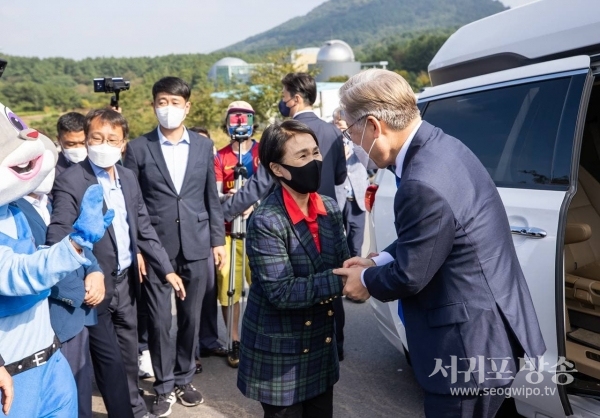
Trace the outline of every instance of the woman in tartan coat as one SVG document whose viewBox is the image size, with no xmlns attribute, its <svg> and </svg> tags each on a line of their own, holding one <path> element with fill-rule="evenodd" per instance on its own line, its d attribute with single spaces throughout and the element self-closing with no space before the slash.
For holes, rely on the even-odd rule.
<svg viewBox="0 0 600 418">
<path fill-rule="evenodd" d="M 339 267 L 349 257 L 340 210 L 334 200 L 316 193 L 320 180 L 321 157 L 315 135 L 305 124 L 292 120 L 266 128 L 262 137 L 259 154 L 261 163 L 280 184 L 264 201 L 254 213 L 247 230 L 247 251 L 253 276 L 242 326 L 238 387 L 245 396 L 260 401 L 267 417 L 332 417 L 333 385 L 339 378 L 339 367 L 335 337 L 332 300 L 342 295 L 342 278 L 333 274 L 332 269 Z"/>
</svg>

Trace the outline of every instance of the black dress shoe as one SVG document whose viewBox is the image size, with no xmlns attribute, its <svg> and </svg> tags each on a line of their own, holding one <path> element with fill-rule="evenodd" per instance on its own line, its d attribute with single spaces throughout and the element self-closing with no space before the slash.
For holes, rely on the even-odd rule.
<svg viewBox="0 0 600 418">
<path fill-rule="evenodd" d="M 219 347 L 212 349 L 202 349 L 200 352 L 200 357 L 204 358 L 207 357 L 214 356 L 223 357 L 227 357 L 228 353 L 227 349 L 223 346 L 219 346 Z"/>
<path fill-rule="evenodd" d="M 198 374 L 202 373 L 203 370 L 202 365 L 201 363 L 197 361 L 196 363 L 196 367 L 195 374 Z"/>
</svg>

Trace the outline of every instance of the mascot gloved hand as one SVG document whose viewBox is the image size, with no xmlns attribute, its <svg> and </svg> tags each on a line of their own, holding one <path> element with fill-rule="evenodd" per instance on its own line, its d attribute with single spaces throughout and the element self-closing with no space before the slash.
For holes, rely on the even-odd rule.
<svg viewBox="0 0 600 418">
<path fill-rule="evenodd" d="M 82 199 L 80 214 L 73 226 L 75 232 L 70 235 L 70 238 L 81 247 L 92 249 L 94 243 L 98 242 L 103 236 L 106 230 L 110 225 L 114 217 L 114 209 L 109 209 L 103 216 L 103 190 L 101 185 L 92 185 L 86 191 Z"/>
</svg>

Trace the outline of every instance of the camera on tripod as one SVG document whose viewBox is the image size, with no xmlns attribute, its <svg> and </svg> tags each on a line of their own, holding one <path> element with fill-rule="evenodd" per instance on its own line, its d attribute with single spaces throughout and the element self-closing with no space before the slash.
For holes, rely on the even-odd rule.
<svg viewBox="0 0 600 418">
<path fill-rule="evenodd" d="M 227 120 L 226 122 L 229 134 L 232 139 L 239 142 L 243 142 L 251 137 L 253 133 L 254 121 L 254 113 L 244 109 L 230 109 L 227 115 Z"/>
<path fill-rule="evenodd" d="M 108 93 L 106 94 L 115 93 L 111 98 L 110 106 L 116 109 L 120 108 L 119 107 L 119 95 L 121 91 L 129 90 L 130 86 L 130 81 L 125 80 L 121 77 L 106 77 L 102 78 L 94 78 L 93 82 L 94 86 L 94 92 L 97 93 Z"/>
</svg>

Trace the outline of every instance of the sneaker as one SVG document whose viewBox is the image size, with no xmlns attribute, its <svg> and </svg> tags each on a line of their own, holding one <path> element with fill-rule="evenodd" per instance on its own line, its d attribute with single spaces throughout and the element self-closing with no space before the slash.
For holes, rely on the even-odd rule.
<svg viewBox="0 0 600 418">
<path fill-rule="evenodd" d="M 151 361 L 150 354 L 148 350 L 144 350 L 138 357 L 138 366 L 139 364 L 138 376 L 143 379 L 148 379 L 146 378 L 154 377 L 154 374 Z"/>
<path fill-rule="evenodd" d="M 176 386 L 175 391 L 176 396 L 181 402 L 183 406 L 190 407 L 195 406 L 205 402 L 200 392 L 190 383 L 185 385 Z"/>
<path fill-rule="evenodd" d="M 238 341 L 233 341 L 231 350 L 228 354 L 228 364 L 233 368 L 237 368 L 239 364 L 239 360 L 240 342 Z"/>
<path fill-rule="evenodd" d="M 157 418 L 157 416 L 149 412 L 146 413 L 146 414 L 141 417 L 143 418 Z"/>
<path fill-rule="evenodd" d="M 175 396 L 173 392 L 167 394 L 161 394 L 157 395 L 154 401 L 150 412 L 158 417 L 166 417 L 170 415 L 172 411 L 172 406 L 175 402 Z"/>
</svg>

